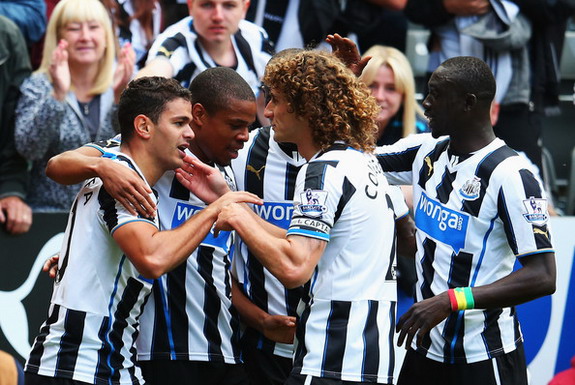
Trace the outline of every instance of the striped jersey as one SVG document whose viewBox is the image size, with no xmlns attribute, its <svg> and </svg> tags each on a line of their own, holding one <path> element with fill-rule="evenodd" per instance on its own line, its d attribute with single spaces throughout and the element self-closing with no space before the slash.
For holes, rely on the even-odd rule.
<svg viewBox="0 0 575 385">
<path fill-rule="evenodd" d="M 293 373 L 348 381 L 365 382 L 392 383 L 394 366 L 393 330 L 395 323 L 396 298 L 395 261 L 395 222 L 391 201 L 387 193 L 388 184 L 375 157 L 356 150 L 344 144 L 334 144 L 331 148 L 313 158 L 299 171 L 294 196 L 294 210 L 287 234 L 316 238 L 328 242 L 311 278 L 308 295 L 299 305 Z"/>
<path fill-rule="evenodd" d="M 529 163 L 498 138 L 483 148 L 471 154 L 456 154 L 450 149 L 448 137 L 433 139 L 429 134 L 411 135 L 393 145 L 378 149 L 380 162 L 391 183 L 412 183 L 415 216 L 417 247 L 416 263 L 418 280 L 416 295 L 417 302 L 429 298 L 455 287 L 484 286 L 511 274 L 516 259 L 528 255 L 553 251 L 548 226 L 547 200 L 540 183 L 529 170 Z M 511 352 L 523 342 L 515 307 L 484 310 L 479 309 L 454 312 L 424 337 L 421 347 L 414 342 L 411 347 L 433 360 L 448 363 L 471 363 L 488 359 Z"/>
<path fill-rule="evenodd" d="M 62 247 L 47 321 L 42 325 L 25 366 L 26 372 L 46 376 L 97 384 L 144 384 L 139 368 L 135 364 L 136 352 L 133 341 L 137 337 L 139 319 L 152 288 L 152 281 L 142 277 L 114 240 L 113 233 L 120 227 L 135 221 L 142 221 L 158 227 L 157 220 L 137 217 L 131 214 L 108 194 L 99 178 L 93 178 L 86 182 L 78 194 L 72 206 Z M 141 172 L 128 156 L 117 152 L 116 160 L 134 169 L 144 179 Z"/>
<path fill-rule="evenodd" d="M 157 57 L 165 57 L 173 67 L 173 77 L 179 81 L 186 89 L 194 77 L 208 68 L 212 68 L 218 66 L 200 44 L 192 18 L 187 17 L 170 26 L 156 38 L 148 54 L 148 62 Z M 243 77 L 257 95 L 260 80 L 263 75 L 265 66 L 273 53 L 273 49 L 264 30 L 252 23 L 242 19 L 239 24 L 239 30 L 231 38 L 237 60 L 237 64 L 234 70 Z"/>
<path fill-rule="evenodd" d="M 141 318 L 140 334 L 136 342 L 138 361 L 161 360 L 180 360 L 240 363 L 239 340 L 239 320 L 231 301 L 230 251 L 233 243 L 232 232 L 221 232 L 216 238 L 211 231 L 198 247 L 183 264 L 154 281 L 153 290 Z M 177 227 L 193 215 L 206 207 L 205 203 L 191 193 L 177 181 L 174 171 L 167 171 L 153 187 L 159 196 L 158 213 L 161 230 L 169 230 Z M 235 184 L 230 168 L 219 167 L 230 188 L 235 191 Z M 106 148 L 100 151 L 113 151 L 118 142 L 117 137 L 106 144 L 99 143 Z"/>
<path fill-rule="evenodd" d="M 264 200 L 263 206 L 254 206 L 254 210 L 264 219 L 287 230 L 293 209 L 293 200 L 296 177 L 299 170 L 306 161 L 299 154 L 293 145 L 278 144 L 273 138 L 273 131 L 268 126 L 251 132 L 249 140 L 237 158 L 231 161 L 238 189 L 252 192 Z M 232 273 L 241 285 L 244 293 L 252 302 L 269 314 L 296 316 L 296 309 L 303 292 L 303 288 L 288 290 L 252 255 L 238 236 L 235 255 L 232 264 Z M 242 343 L 258 348 L 266 352 L 289 358 L 293 356 L 293 345 L 289 344 L 276 343 L 264 337 L 263 334 L 251 328 L 247 328 L 242 337 Z"/>
</svg>

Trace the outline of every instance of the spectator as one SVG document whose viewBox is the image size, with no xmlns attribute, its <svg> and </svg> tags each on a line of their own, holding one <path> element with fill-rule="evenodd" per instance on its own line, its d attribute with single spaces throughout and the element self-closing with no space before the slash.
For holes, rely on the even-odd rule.
<svg viewBox="0 0 575 385">
<path fill-rule="evenodd" d="M 304 48 L 304 42 L 300 29 L 298 15 L 298 9 L 300 4 L 300 0 L 252 0 L 246 16 L 246 19 L 262 27 L 268 35 L 271 42 L 273 42 L 276 52 L 291 48 Z"/>
<path fill-rule="evenodd" d="M 0 14 L 7 17 L 16 23 L 22 32 L 27 43 L 29 45 L 40 40 L 44 34 L 46 27 L 46 5 L 44 0 L 2 0 L 0 3 Z"/>
<path fill-rule="evenodd" d="M 183 85 L 187 87 L 196 75 L 208 68 L 220 66 L 234 68 L 248 83 L 254 92 L 258 92 L 265 65 L 271 56 L 271 46 L 264 30 L 249 22 L 244 20 L 250 0 L 216 0 L 207 2 L 199 0 L 188 0 L 189 16 L 168 28 L 156 39 L 150 50 L 146 66 L 136 76 L 152 75 L 176 78 Z"/>
<path fill-rule="evenodd" d="M 33 180 L 29 195 L 29 202 L 33 210 L 39 212 L 68 211 L 79 186 L 61 186 L 46 177 L 44 169 L 49 158 L 63 151 L 77 147 L 91 141 L 109 138 L 115 134 L 112 123 L 117 109 L 115 104 L 132 75 L 134 64 L 134 53 L 129 45 L 124 47 L 120 53 L 117 65 L 114 72 L 115 49 L 114 36 L 108 12 L 98 0 L 62 0 L 55 8 L 48 25 L 41 67 L 21 85 L 22 96 L 17 107 L 15 136 L 16 148 L 24 157 L 33 162 L 31 171 Z"/>
<path fill-rule="evenodd" d="M 415 82 L 411 67 L 405 55 L 395 48 L 376 45 L 366 51 L 364 57 L 372 56 L 359 78 L 370 88 L 372 93 L 381 109 L 377 118 L 378 132 L 377 145 L 392 144 L 401 138 L 413 133 L 419 133 L 428 131 L 427 122 L 423 114 L 423 110 L 417 103 L 415 97 Z"/>
<path fill-rule="evenodd" d="M 161 24 L 162 10 L 160 4 L 157 0 L 113 0 L 117 6 L 115 10 L 114 16 L 118 30 L 118 36 L 120 41 L 120 45 L 130 42 L 136 54 L 136 69 L 143 67 L 147 58 L 147 54 L 152 44 L 160 32 Z"/>
<path fill-rule="evenodd" d="M 7 18 L 0 16 L 0 63 L 0 223 L 4 224 L 5 228 L 9 233 L 18 234 L 28 231 L 32 221 L 31 210 L 24 200 L 26 196 L 28 184 L 28 164 L 16 151 L 14 144 L 14 114 L 19 93 L 19 87 L 22 81 L 30 74 L 31 70 L 27 54 L 25 41 L 17 26 Z"/>
</svg>

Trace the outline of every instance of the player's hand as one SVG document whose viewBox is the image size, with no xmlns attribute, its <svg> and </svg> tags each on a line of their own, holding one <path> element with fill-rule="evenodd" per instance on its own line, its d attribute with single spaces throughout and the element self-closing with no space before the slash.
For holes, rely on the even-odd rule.
<svg viewBox="0 0 575 385">
<path fill-rule="evenodd" d="M 333 54 L 341 60 L 358 78 L 367 64 L 372 57 L 366 57 L 362 59 L 355 43 L 350 39 L 341 37 L 338 33 L 333 35 L 328 35 L 325 41 L 331 45 Z"/>
<path fill-rule="evenodd" d="M 18 235 L 28 231 L 32 223 L 32 210 L 22 199 L 16 196 L 10 196 L 0 199 L 0 223 L 4 224 L 7 232 L 13 235 Z"/>
<path fill-rule="evenodd" d="M 62 38 L 58 43 L 58 44 L 55 50 L 53 51 L 50 65 L 48 69 L 52 82 L 53 90 L 53 94 L 56 99 L 60 101 L 64 100 L 70 88 L 71 82 L 71 76 L 68 61 L 68 42 Z"/>
<path fill-rule="evenodd" d="M 102 179 L 104 187 L 109 194 L 120 203 L 133 215 L 141 215 L 145 217 L 155 217 L 156 206 L 150 194 L 152 191 L 142 179 L 138 175 L 135 171 L 109 159 L 101 158 L 101 162 L 98 168 L 98 176 Z"/>
<path fill-rule="evenodd" d="M 55 279 L 56 276 L 58 271 L 58 266 L 59 254 L 56 254 L 46 260 L 42 268 L 42 271 L 48 273 L 50 278 Z"/>
<path fill-rule="evenodd" d="M 221 173 L 218 169 L 208 165 L 188 154 L 184 158 L 184 164 L 181 168 L 176 170 L 176 176 L 179 182 L 201 200 L 208 204 L 212 203 L 225 194 L 230 191 L 229 187 Z"/>
<path fill-rule="evenodd" d="M 214 234 L 216 237 L 219 231 L 230 231 L 234 230 L 233 223 L 243 223 L 251 220 L 248 206 L 237 204 L 240 203 L 250 203 L 262 205 L 263 201 L 254 194 L 243 192 L 229 192 L 223 196 L 211 205 L 208 207 L 213 207 L 217 209 L 219 213 L 218 217 L 214 225 Z"/>
<path fill-rule="evenodd" d="M 294 340 L 296 325 L 296 321 L 295 317 L 282 315 L 269 315 L 261 321 L 261 329 L 265 337 L 275 342 L 290 344 L 292 344 Z"/>
<path fill-rule="evenodd" d="M 400 332 L 397 344 L 400 347 L 405 339 L 405 349 L 409 348 L 414 337 L 417 333 L 416 345 L 421 345 L 423 337 L 435 326 L 450 315 L 451 311 L 451 305 L 447 291 L 438 295 L 416 303 L 400 318 L 396 326 L 396 332 Z"/>
<path fill-rule="evenodd" d="M 116 69 L 113 78 L 113 86 L 115 101 L 117 103 L 123 90 L 124 90 L 132 78 L 135 64 L 136 56 L 134 49 L 130 43 L 126 43 L 121 49 L 119 54 Z"/>
<path fill-rule="evenodd" d="M 443 0 L 443 4 L 447 12 L 454 15 L 459 16 L 468 16 L 481 15 L 489 12 L 491 8 L 489 0 Z"/>
</svg>

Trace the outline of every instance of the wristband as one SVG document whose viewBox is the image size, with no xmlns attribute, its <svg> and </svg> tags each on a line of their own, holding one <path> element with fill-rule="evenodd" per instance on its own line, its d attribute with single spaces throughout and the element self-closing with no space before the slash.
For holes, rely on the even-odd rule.
<svg viewBox="0 0 575 385">
<path fill-rule="evenodd" d="M 450 298 L 451 309 L 453 312 L 458 311 L 458 303 L 456 298 L 455 295 L 454 289 L 449 289 L 448 292 L 449 300 Z"/>
<path fill-rule="evenodd" d="M 454 289 L 453 289 L 456 305 L 457 303 L 457 310 L 464 310 L 473 309 L 475 306 L 474 300 L 472 292 L 471 287 L 459 287 Z M 454 308 L 454 304 L 452 301 L 452 309 Z"/>
</svg>

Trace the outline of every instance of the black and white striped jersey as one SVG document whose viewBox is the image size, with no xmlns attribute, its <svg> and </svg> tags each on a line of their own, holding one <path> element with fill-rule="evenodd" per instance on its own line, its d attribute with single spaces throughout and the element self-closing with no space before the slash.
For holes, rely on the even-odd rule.
<svg viewBox="0 0 575 385">
<path fill-rule="evenodd" d="M 287 230 L 293 209 L 293 196 L 297 174 L 302 165 L 306 162 L 293 145 L 278 144 L 273 138 L 273 131 L 268 126 L 251 132 L 249 140 L 237 158 L 231 162 L 238 189 L 254 193 L 264 200 L 263 206 L 254 206 L 254 210 L 264 219 Z M 232 273 L 241 285 L 246 296 L 255 304 L 269 314 L 296 316 L 296 309 L 304 289 L 302 288 L 287 290 L 251 253 L 238 236 L 232 267 Z M 242 337 L 243 343 L 256 347 L 266 352 L 289 358 L 293 357 L 293 345 L 273 342 L 254 329 L 247 328 Z"/>
<path fill-rule="evenodd" d="M 336 144 L 303 166 L 298 175 L 294 197 L 294 211 L 287 234 L 316 238 L 328 242 L 325 250 L 316 267 L 309 286 L 309 295 L 298 306 L 299 319 L 296 334 L 296 343 L 293 373 L 344 380 L 345 381 L 391 383 L 393 379 L 394 359 L 393 339 L 396 307 L 395 253 L 395 224 L 391 201 L 388 195 L 388 184 L 375 157 L 356 150 L 344 144 Z"/>
<path fill-rule="evenodd" d="M 239 320 L 231 301 L 230 251 L 233 243 L 232 232 L 221 232 L 217 238 L 212 233 L 208 234 L 197 249 L 193 252 L 185 263 L 154 281 L 153 294 L 149 299 L 140 320 L 140 333 L 136 343 L 138 361 L 161 360 L 182 360 L 240 363 L 239 340 Z M 176 180 L 174 171 L 167 171 L 153 187 L 159 196 L 158 213 L 161 231 L 178 227 L 191 216 L 206 207 L 205 203 L 191 193 Z M 103 151 L 112 151 L 118 144 L 119 137 L 106 143 L 91 145 Z M 219 167 L 231 189 L 235 189 L 235 183 L 230 168 Z"/>
<path fill-rule="evenodd" d="M 59 269 L 56 278 L 47 321 L 42 325 L 25 366 L 27 372 L 40 375 L 97 384 L 144 384 L 139 368 L 135 364 L 134 340 L 138 334 L 139 319 L 152 288 L 152 281 L 142 277 L 114 240 L 113 233 L 120 227 L 135 221 L 143 221 L 157 227 L 157 220 L 136 217 L 127 212 L 122 205 L 113 199 L 104 188 L 100 179 L 94 178 L 86 181 L 75 200 L 70 214 L 58 265 Z M 133 161 L 123 154 L 117 153 L 116 159 L 136 170 L 143 180 L 142 174 Z"/>
<path fill-rule="evenodd" d="M 429 134 L 411 135 L 393 145 L 378 149 L 380 162 L 391 183 L 412 183 L 415 189 L 413 196 L 418 250 L 416 262 L 418 278 L 416 295 L 418 302 L 455 287 L 482 286 L 503 278 L 511 273 L 516 259 L 524 256 L 552 251 L 548 224 L 547 200 L 540 183 L 529 170 L 529 163 L 498 138 L 485 147 L 471 154 L 456 154 L 450 149 L 448 137 L 433 139 Z M 473 363 L 511 352 L 523 342 L 515 308 L 507 308 L 483 310 L 479 309 L 455 312 L 433 329 L 420 346 L 413 343 L 413 348 L 431 359 L 448 363 Z"/>
<path fill-rule="evenodd" d="M 148 61 L 158 57 L 164 57 L 169 61 L 173 68 L 174 73 L 173 77 L 179 81 L 186 89 L 194 77 L 208 68 L 212 68 L 218 66 L 203 48 L 197 38 L 192 17 L 187 17 L 170 26 L 156 38 L 148 54 Z M 257 95 L 260 80 L 263 75 L 265 66 L 273 53 L 273 49 L 264 30 L 252 23 L 242 19 L 239 24 L 239 30 L 231 37 L 237 60 L 237 64 L 234 70 L 243 77 Z"/>
<path fill-rule="evenodd" d="M 183 360 L 240 363 L 239 340 L 239 320 L 231 302 L 230 252 L 233 242 L 232 232 L 221 232 L 216 238 L 211 231 L 185 263 L 154 281 L 153 293 L 141 318 L 141 332 L 136 344 L 138 361 L 159 360 Z M 158 209 L 161 229 L 172 229 L 178 227 L 191 216 L 206 207 L 205 203 L 191 193 L 178 182 L 172 170 L 164 174 L 154 187 L 159 196 Z M 226 179 L 232 183 L 233 179 L 230 168 L 221 169 Z"/>
</svg>

